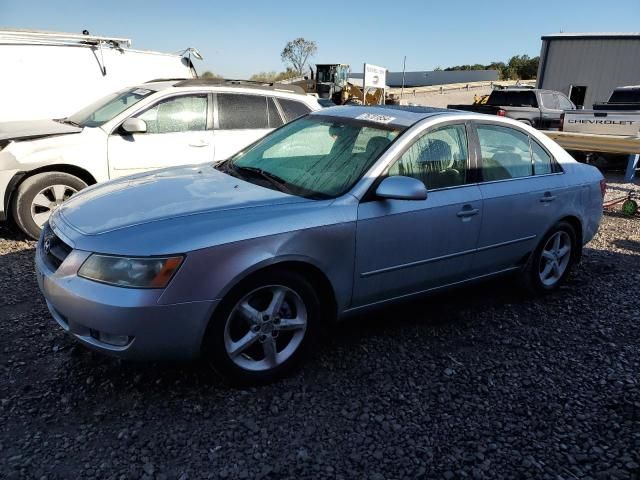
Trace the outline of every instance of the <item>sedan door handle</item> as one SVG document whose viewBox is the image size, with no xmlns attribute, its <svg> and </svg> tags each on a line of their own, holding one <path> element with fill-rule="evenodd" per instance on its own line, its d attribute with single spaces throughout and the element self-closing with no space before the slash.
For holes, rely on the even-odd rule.
<svg viewBox="0 0 640 480">
<path fill-rule="evenodd" d="M 457 213 L 457 216 L 461 218 L 471 217 L 476 215 L 479 213 L 479 209 L 475 208 L 471 208 L 470 206 L 465 206 L 462 210 Z"/>
<path fill-rule="evenodd" d="M 556 198 L 556 196 L 554 196 L 547 192 L 548 193 L 545 193 L 543 197 L 540 198 L 540 202 L 545 203 L 551 202 L 555 200 Z"/>
</svg>

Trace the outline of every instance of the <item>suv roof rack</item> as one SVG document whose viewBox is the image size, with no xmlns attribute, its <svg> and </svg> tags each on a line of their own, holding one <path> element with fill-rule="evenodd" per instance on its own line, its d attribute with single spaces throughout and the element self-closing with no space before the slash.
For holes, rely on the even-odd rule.
<svg viewBox="0 0 640 480">
<path fill-rule="evenodd" d="M 97 45 L 103 43 L 109 44 L 119 48 L 131 47 L 131 39 L 90 35 L 60 32 L 41 31 L 37 30 L 11 29 L 0 30 L 0 38 L 3 43 L 53 44 L 74 44 Z"/>
<path fill-rule="evenodd" d="M 186 77 L 177 77 L 173 78 L 158 78 L 146 81 L 144 83 L 165 82 L 179 82 L 189 79 Z"/>
<path fill-rule="evenodd" d="M 272 82 L 264 82 L 247 80 L 229 79 L 211 78 L 207 79 L 200 78 L 196 79 L 188 79 L 180 81 L 173 86 L 176 87 L 203 86 L 221 85 L 228 86 L 248 87 L 267 90 L 283 91 L 286 92 L 300 94 L 305 94 L 304 89 L 295 85 Z"/>
</svg>

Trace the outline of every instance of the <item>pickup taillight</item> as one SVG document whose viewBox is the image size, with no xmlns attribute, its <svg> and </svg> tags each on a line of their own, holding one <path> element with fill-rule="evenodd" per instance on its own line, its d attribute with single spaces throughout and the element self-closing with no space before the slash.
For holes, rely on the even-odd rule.
<svg viewBox="0 0 640 480">
<path fill-rule="evenodd" d="M 565 115 L 564 111 L 562 114 L 561 112 L 560 118 L 559 131 L 563 131 Z"/>
<path fill-rule="evenodd" d="M 497 116 L 506 117 L 506 111 L 502 109 L 499 109 L 496 114 Z"/>
<path fill-rule="evenodd" d="M 599 183 L 600 183 L 600 188 L 603 201 L 605 196 L 607 187 L 606 181 L 605 179 L 601 179 Z"/>
</svg>

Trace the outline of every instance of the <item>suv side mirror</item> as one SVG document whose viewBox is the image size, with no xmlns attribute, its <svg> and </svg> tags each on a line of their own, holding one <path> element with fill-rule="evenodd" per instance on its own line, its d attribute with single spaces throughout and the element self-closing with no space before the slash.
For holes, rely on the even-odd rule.
<svg viewBox="0 0 640 480">
<path fill-rule="evenodd" d="M 126 132 L 130 134 L 139 133 L 145 133 L 147 130 L 147 126 L 145 121 L 141 119 L 137 118 L 127 118 L 122 124 L 122 129 Z"/>
<path fill-rule="evenodd" d="M 380 198 L 402 200 L 423 200 L 427 198 L 427 190 L 423 182 L 415 178 L 404 176 L 392 176 L 384 179 L 380 184 L 376 190 L 376 195 Z"/>
</svg>

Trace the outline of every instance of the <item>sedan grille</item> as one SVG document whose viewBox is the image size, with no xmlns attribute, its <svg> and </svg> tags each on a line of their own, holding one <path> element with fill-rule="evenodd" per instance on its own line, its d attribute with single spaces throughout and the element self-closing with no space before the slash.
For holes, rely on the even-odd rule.
<svg viewBox="0 0 640 480">
<path fill-rule="evenodd" d="M 73 249 L 62 241 L 47 224 L 45 227 L 42 237 L 41 249 L 43 258 L 46 264 L 55 272 Z"/>
</svg>

